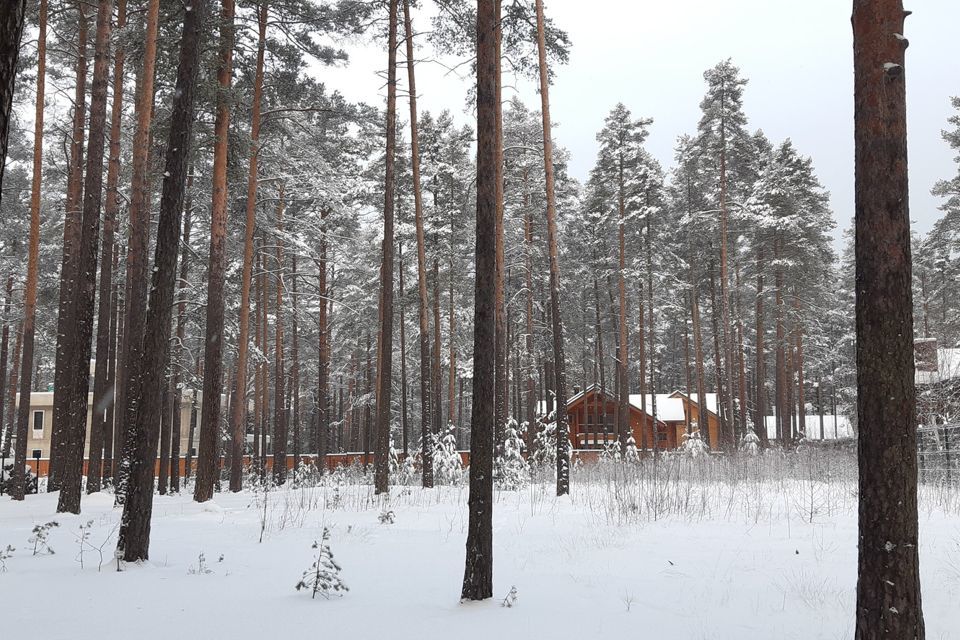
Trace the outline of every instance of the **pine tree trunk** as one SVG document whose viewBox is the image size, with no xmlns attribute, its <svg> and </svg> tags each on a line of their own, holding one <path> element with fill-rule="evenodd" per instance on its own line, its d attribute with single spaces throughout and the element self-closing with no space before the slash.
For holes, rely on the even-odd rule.
<svg viewBox="0 0 960 640">
<path fill-rule="evenodd" d="M 375 493 L 380 494 L 389 492 L 389 464 L 390 432 L 392 412 L 392 394 L 394 263 L 395 165 L 396 141 L 396 61 L 398 18 L 398 0 L 389 0 L 388 58 L 386 144 L 384 197 L 384 235 L 382 245 L 381 282 L 379 321 L 376 430 L 375 457 Z"/>
<path fill-rule="evenodd" d="M 327 280 L 327 250 L 328 246 L 326 220 L 328 214 L 326 209 L 321 209 L 321 232 L 318 265 L 318 286 L 320 301 L 318 316 L 318 409 L 317 424 L 318 468 L 322 470 L 326 468 L 326 455 L 329 451 L 330 427 L 330 385 L 329 381 L 330 373 L 330 347 L 328 339 L 328 300 L 329 294 Z"/>
<path fill-rule="evenodd" d="M 776 392 L 777 439 L 781 447 L 789 446 L 791 432 L 787 397 L 786 354 L 786 336 L 784 324 L 785 316 L 785 309 L 783 296 L 784 276 L 780 259 L 782 248 L 782 239 L 778 236 L 774 241 L 775 285 L 776 333 Z"/>
<path fill-rule="evenodd" d="M 397 244 L 399 273 L 398 277 L 400 316 L 399 330 L 400 338 L 400 388 L 402 449 L 405 456 L 409 455 L 408 407 L 407 403 L 408 393 L 406 343 L 405 320 L 406 322 L 405 305 L 404 274 L 405 267 L 403 256 L 403 243 L 401 239 Z M 401 226 L 404 221 L 399 215 Z"/>
<path fill-rule="evenodd" d="M 494 408 L 495 412 L 494 435 L 495 455 L 501 454 L 504 440 L 507 415 L 506 379 L 508 375 L 506 367 L 505 283 L 504 210 L 504 185 L 502 99 L 502 29 L 501 25 L 502 13 L 502 1 L 497 1 L 495 7 L 495 17 L 498 28 L 494 30 L 495 64 L 495 73 L 498 80 L 495 85 L 495 162 L 493 166 L 496 208 L 495 231 L 496 254 L 495 259 L 495 392 Z"/>
<path fill-rule="evenodd" d="M 72 316 L 75 304 L 71 296 L 76 289 L 80 239 L 82 224 L 82 192 L 86 107 L 88 23 L 83 4 L 77 1 L 78 25 L 76 74 L 73 122 L 68 169 L 63 243 L 57 325 L 57 342 L 55 364 L 54 400 L 48 485 L 48 491 L 58 491 L 61 484 L 61 448 L 68 426 L 69 405 L 71 397 L 73 351 L 76 347 Z"/>
<path fill-rule="evenodd" d="M 114 392 L 109 375 L 111 363 L 110 353 L 113 348 L 110 341 L 114 315 L 113 276 L 117 214 L 119 208 L 120 134 L 123 105 L 123 73 L 125 57 L 122 45 L 118 45 L 114 56 L 113 95 L 106 198 L 104 205 L 102 251 L 100 262 L 100 297 L 98 301 L 95 372 L 94 377 L 93 408 L 90 432 L 89 460 L 87 476 L 87 493 L 99 492 L 101 487 L 103 450 L 106 431 L 114 429 L 112 422 L 107 419 L 113 415 Z M 123 30 L 126 22 L 126 0 L 117 0 L 117 30 Z"/>
<path fill-rule="evenodd" d="M 4 321 L 2 333 L 0 340 L 0 451 L 5 452 L 2 457 L 5 462 L 7 450 L 3 446 L 7 440 L 9 431 L 5 419 L 6 405 L 5 401 L 7 385 L 7 371 L 9 351 L 10 314 L 13 292 L 14 277 L 10 275 L 7 280 L 3 317 Z"/>
<path fill-rule="evenodd" d="M 432 351 L 431 384 L 432 388 L 431 399 L 433 403 L 432 412 L 434 419 L 433 431 L 439 439 L 445 431 L 442 411 L 443 405 L 442 398 L 441 331 L 439 273 L 439 260 L 435 257 L 433 263 L 432 277 L 433 289 L 433 344 Z"/>
<path fill-rule="evenodd" d="M 651 416 L 653 423 L 653 441 L 652 446 L 655 460 L 659 458 L 659 447 L 656 387 L 657 362 L 655 344 L 655 336 L 656 320 L 654 312 L 653 267 L 652 257 L 653 253 L 652 244 L 652 236 L 651 217 L 648 213 L 646 220 L 646 249 L 647 271 L 648 309 L 648 321 L 649 357 L 650 361 L 649 380 L 651 403 Z"/>
<path fill-rule="evenodd" d="M 758 237 L 757 242 L 757 255 L 756 262 L 757 278 L 756 309 L 755 313 L 756 325 L 755 338 L 756 360 L 754 375 L 756 380 L 756 408 L 754 425 L 762 447 L 766 449 L 769 445 L 766 418 L 765 398 L 766 388 L 765 332 L 764 299 L 764 270 L 765 266 L 764 257 L 763 240 Z"/>
<path fill-rule="evenodd" d="M 282 235 L 284 231 L 283 218 L 284 206 L 284 183 L 280 183 L 275 219 L 277 236 L 276 241 L 276 292 L 274 312 L 275 322 L 274 328 L 275 332 L 274 405 L 273 456 L 273 479 L 275 484 L 283 486 L 287 477 L 287 460 L 288 426 L 285 396 L 285 364 L 284 305 L 285 282 L 283 276 L 284 257 Z"/>
<path fill-rule="evenodd" d="M 47 18 L 47 0 L 40 0 L 39 13 L 38 58 L 35 116 L 35 135 L 34 139 L 30 214 L 31 218 L 30 226 L 27 273 L 24 300 L 22 328 L 18 336 L 14 352 L 14 366 L 20 365 L 20 398 L 30 398 L 33 364 L 40 236 L 40 192 L 42 180 L 42 161 L 45 83 Z M 30 413 L 30 402 L 19 402 L 16 414 L 16 443 L 11 495 L 14 500 L 24 500 L 25 471 L 27 448 L 27 441 Z M 10 381 L 10 412 L 13 417 L 18 377 L 15 368 Z M 3 458 L 9 455 L 9 434 L 13 432 L 12 423 L 7 439 L 3 444 Z"/>
<path fill-rule="evenodd" d="M 26 0 L 8 0 L 0 10 L 0 185 L 2 185 L 4 169 L 6 159 L 9 127 L 11 117 L 17 67 L 25 16 Z"/>
<path fill-rule="evenodd" d="M 623 164 L 622 159 L 619 165 L 618 196 L 618 271 L 617 275 L 619 300 L 619 329 L 617 373 L 619 407 L 618 411 L 617 432 L 621 447 L 625 451 L 630 430 L 629 391 L 629 378 L 628 374 L 629 348 L 627 320 L 627 296 L 626 292 L 625 217 L 626 206 Z M 642 297 L 637 303 L 642 307 Z M 641 429 L 641 433 L 645 435 L 645 429 Z"/>
<path fill-rule="evenodd" d="M 469 513 L 465 568 L 461 596 L 462 600 L 483 600 L 493 596 L 493 468 L 495 424 L 495 384 L 497 221 L 497 192 L 498 130 L 497 87 L 500 83 L 498 72 L 498 8 L 501 0 L 477 0 L 477 143 L 476 284 L 474 312 L 473 387 L 471 414 L 471 462 L 469 472 Z"/>
<path fill-rule="evenodd" d="M 549 93 L 549 76 L 546 58 L 543 0 L 536 0 L 540 88 L 543 131 L 543 152 L 545 170 L 547 237 L 550 277 L 550 304 L 557 408 L 556 432 L 557 448 L 557 496 L 569 494 L 569 430 L 566 411 L 566 386 L 563 326 L 560 305 L 561 284 L 558 254 L 558 236 L 556 220 L 556 201 L 554 183 L 554 172 Z"/>
<path fill-rule="evenodd" d="M 7 397 L 3 400 L 7 407 L 6 413 L 8 417 L 5 426 L 5 435 L 2 444 L 2 459 L 9 459 L 11 454 L 12 437 L 17 430 L 17 403 L 18 383 L 21 360 L 23 325 L 22 320 L 16 329 L 16 338 L 10 370 L 7 391 Z"/>
<path fill-rule="evenodd" d="M 149 181 L 149 154 L 154 97 L 154 86 L 159 16 L 159 0 L 150 0 L 147 6 L 143 63 L 138 82 L 136 101 L 136 127 L 132 150 L 132 171 L 126 264 L 126 281 L 124 293 L 123 339 L 121 343 L 120 358 L 122 373 L 117 379 L 117 397 L 115 418 L 118 423 L 117 438 L 122 450 L 116 482 L 116 499 L 119 504 L 125 499 L 130 463 L 136 444 L 127 434 L 128 425 L 132 423 L 135 408 L 128 400 L 130 391 L 140 374 L 140 356 L 139 349 L 144 329 L 148 278 L 148 250 L 150 242 Z"/>
<path fill-rule="evenodd" d="M 722 344 L 723 333 L 719 325 L 722 313 L 718 314 L 716 278 L 716 271 L 715 262 L 711 261 L 709 272 L 712 332 L 714 345 L 714 358 L 717 398 L 717 412 L 719 420 L 719 433 L 720 447 L 727 452 L 732 448 L 732 428 L 730 411 L 725 400 L 730 391 L 724 385 L 723 355 Z"/>
<path fill-rule="evenodd" d="M 62 484 L 57 507 L 58 512 L 79 513 L 86 437 L 89 396 L 91 343 L 93 331 L 103 178 L 103 164 L 106 135 L 106 111 L 109 73 L 111 21 L 113 4 L 112 0 L 99 0 L 96 24 L 95 57 L 92 87 L 80 242 L 77 265 L 78 269 L 74 292 L 71 332 L 75 341 L 71 366 L 72 376 L 67 423 L 64 428 L 61 455 Z"/>
<path fill-rule="evenodd" d="M 232 62 L 235 36 L 234 29 L 235 0 L 221 0 L 217 104 L 214 131 L 213 189 L 208 267 L 207 297 L 200 434 L 194 500 L 204 502 L 211 499 L 219 476 L 216 462 L 220 427 L 221 397 L 223 390 L 224 292 L 226 262 L 225 251 L 228 195 L 227 178 L 230 114 L 230 91 L 232 76 Z"/>
<path fill-rule="evenodd" d="M 188 169 L 186 204 L 184 209 L 182 238 L 183 248 L 180 259 L 179 286 L 177 293 L 177 314 L 175 352 L 172 358 L 173 374 L 170 386 L 173 400 L 171 447 L 171 493 L 180 493 L 180 448 L 182 425 L 183 392 L 182 387 L 184 361 L 186 324 L 186 308 L 189 285 L 188 281 L 191 252 L 192 213 L 193 209 L 191 192 L 193 180 L 192 169 Z"/>
<path fill-rule="evenodd" d="M 854 0 L 853 7 L 854 57 L 855 67 L 856 301 L 859 491 L 859 557 L 855 637 L 859 640 L 886 638 L 923 639 L 925 634 L 921 603 L 918 549 L 917 470 L 910 227 L 909 223 L 904 56 L 904 12 L 901 0 Z"/>
<path fill-rule="evenodd" d="M 410 108 L 412 160 L 411 164 L 415 207 L 415 220 L 417 251 L 419 343 L 420 350 L 421 441 L 422 486 L 426 488 L 432 487 L 434 483 L 432 453 L 430 443 L 432 404 L 430 394 L 430 358 L 428 301 L 423 210 L 422 199 L 418 126 L 418 113 L 416 101 L 416 90 L 412 24 L 410 14 L 409 0 L 403 0 L 406 51 Z"/>
<path fill-rule="evenodd" d="M 161 400 L 170 349 L 170 332 L 186 182 L 193 137 L 194 107 L 200 61 L 201 43 L 201 29 L 207 10 L 207 0 L 189 0 L 185 10 L 167 150 L 177 150 L 166 154 L 162 186 L 153 273 L 147 308 L 147 319 L 141 345 L 143 360 L 141 374 L 131 388 L 135 419 L 128 427 L 136 443 L 127 484 L 127 492 L 118 540 L 118 551 L 126 562 L 148 560 L 154 483 L 154 472 L 159 434 L 159 416 L 162 410 Z"/>
<path fill-rule="evenodd" d="M 797 372 L 797 381 L 798 431 L 802 437 L 806 437 L 805 383 L 804 374 L 803 333 L 803 327 L 800 317 L 801 310 L 800 305 L 800 299 L 794 291 L 793 299 L 793 303 L 795 315 L 794 334 L 796 356 L 794 365 Z"/>
<path fill-rule="evenodd" d="M 253 253 L 253 241 L 256 224 L 256 216 L 259 144 L 264 73 L 264 62 L 268 9 L 268 4 L 262 1 L 258 7 L 258 39 L 252 103 L 250 157 L 247 184 L 246 211 L 241 287 L 241 301 L 239 309 L 239 330 L 237 348 L 236 378 L 232 381 L 234 391 L 229 409 L 229 432 L 231 436 L 234 460 L 242 460 L 245 432 L 248 345 L 249 341 L 249 316 Z M 242 489 L 242 465 L 232 465 L 230 473 L 230 491 L 237 492 Z"/>
</svg>

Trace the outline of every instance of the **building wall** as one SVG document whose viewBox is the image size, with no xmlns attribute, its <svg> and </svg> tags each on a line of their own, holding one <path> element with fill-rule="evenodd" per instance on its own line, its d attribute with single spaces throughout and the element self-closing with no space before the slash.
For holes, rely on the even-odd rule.
<svg viewBox="0 0 960 640">
<path fill-rule="evenodd" d="M 36 392 L 31 394 L 31 407 L 30 422 L 28 426 L 27 457 L 31 460 L 36 458 L 39 450 L 39 457 L 43 460 L 49 459 L 50 453 L 53 428 L 53 392 Z M 183 395 L 180 409 L 181 423 L 180 451 L 185 455 L 187 450 L 192 403 L 188 392 Z M 92 393 L 88 399 L 87 434 L 85 438 L 84 455 L 85 460 L 89 457 L 89 435 L 92 422 L 93 408 Z M 36 429 L 37 425 L 43 428 Z M 19 404 L 19 393 L 17 399 Z M 199 411 L 199 401 L 197 407 Z"/>
</svg>

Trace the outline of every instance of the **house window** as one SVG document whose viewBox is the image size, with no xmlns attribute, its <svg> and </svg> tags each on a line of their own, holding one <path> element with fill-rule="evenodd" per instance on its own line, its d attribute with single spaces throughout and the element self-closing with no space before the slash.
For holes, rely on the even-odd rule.
<svg viewBox="0 0 960 640">
<path fill-rule="evenodd" d="M 34 436 L 38 438 L 37 432 L 42 433 L 44 426 L 44 410 L 38 410 L 33 412 L 33 431 L 35 432 Z"/>
<path fill-rule="evenodd" d="M 42 450 L 40 449 L 35 449 L 33 450 L 32 451 L 32 456 L 30 456 L 34 459 L 40 459 L 42 456 Z"/>
</svg>

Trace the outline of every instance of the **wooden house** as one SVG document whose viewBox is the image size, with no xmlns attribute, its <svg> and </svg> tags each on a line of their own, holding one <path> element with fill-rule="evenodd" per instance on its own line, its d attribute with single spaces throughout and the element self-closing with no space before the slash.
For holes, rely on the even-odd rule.
<svg viewBox="0 0 960 640">
<path fill-rule="evenodd" d="M 695 393 L 689 397 L 680 391 L 668 394 L 633 394 L 629 395 L 630 429 L 638 448 L 653 449 L 655 436 L 659 450 L 675 449 L 682 445 L 689 419 L 693 431 L 698 431 L 701 423 L 701 410 Z M 568 400 L 567 411 L 571 442 L 575 449 L 598 449 L 617 439 L 616 427 L 619 408 L 617 399 L 611 392 L 603 392 L 593 386 L 576 393 Z M 706 394 L 705 412 L 708 429 L 710 448 L 716 448 L 719 444 L 719 422 L 716 410 L 716 394 Z"/>
</svg>

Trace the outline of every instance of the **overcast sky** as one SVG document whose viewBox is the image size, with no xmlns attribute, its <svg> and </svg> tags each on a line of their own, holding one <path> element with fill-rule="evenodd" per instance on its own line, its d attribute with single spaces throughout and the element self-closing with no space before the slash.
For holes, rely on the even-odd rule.
<svg viewBox="0 0 960 640">
<path fill-rule="evenodd" d="M 822 183 L 831 192 L 834 214 L 840 228 L 848 226 L 853 214 L 853 104 L 851 0 L 671 0 L 667 2 L 608 0 L 547 0 L 546 11 L 570 36 L 573 45 L 569 65 L 557 69 L 550 95 L 557 142 L 572 152 L 572 174 L 583 181 L 594 163 L 597 147 L 595 136 L 611 107 L 621 100 L 638 116 L 654 118 L 648 147 L 667 169 L 671 166 L 676 137 L 695 129 L 705 88 L 702 71 L 729 56 L 749 81 L 745 94 L 745 108 L 751 130 L 761 128 L 775 143 L 789 137 L 803 154 L 811 156 Z M 953 154 L 939 135 L 951 113 L 949 96 L 960 95 L 960 0 L 906 0 L 905 5 L 915 13 L 907 19 L 905 34 L 912 44 L 907 52 L 911 210 L 915 231 L 926 232 L 939 215 L 938 200 L 928 193 L 935 181 L 955 174 Z M 350 68 L 321 71 L 322 80 L 352 99 L 379 104 L 385 91 L 377 72 L 385 67 L 384 53 L 372 46 L 351 48 Z M 464 110 L 464 96 L 471 77 L 460 78 L 432 62 L 418 64 L 418 88 L 421 109 L 450 109 L 464 123 L 473 117 Z M 530 107 L 537 107 L 539 98 L 530 82 L 505 89 L 505 97 L 517 92 Z M 428 29 L 427 19 L 414 17 L 417 31 Z M 430 57 L 430 51 L 420 50 L 417 57 Z M 468 65 L 458 71 L 469 74 Z"/>
</svg>

